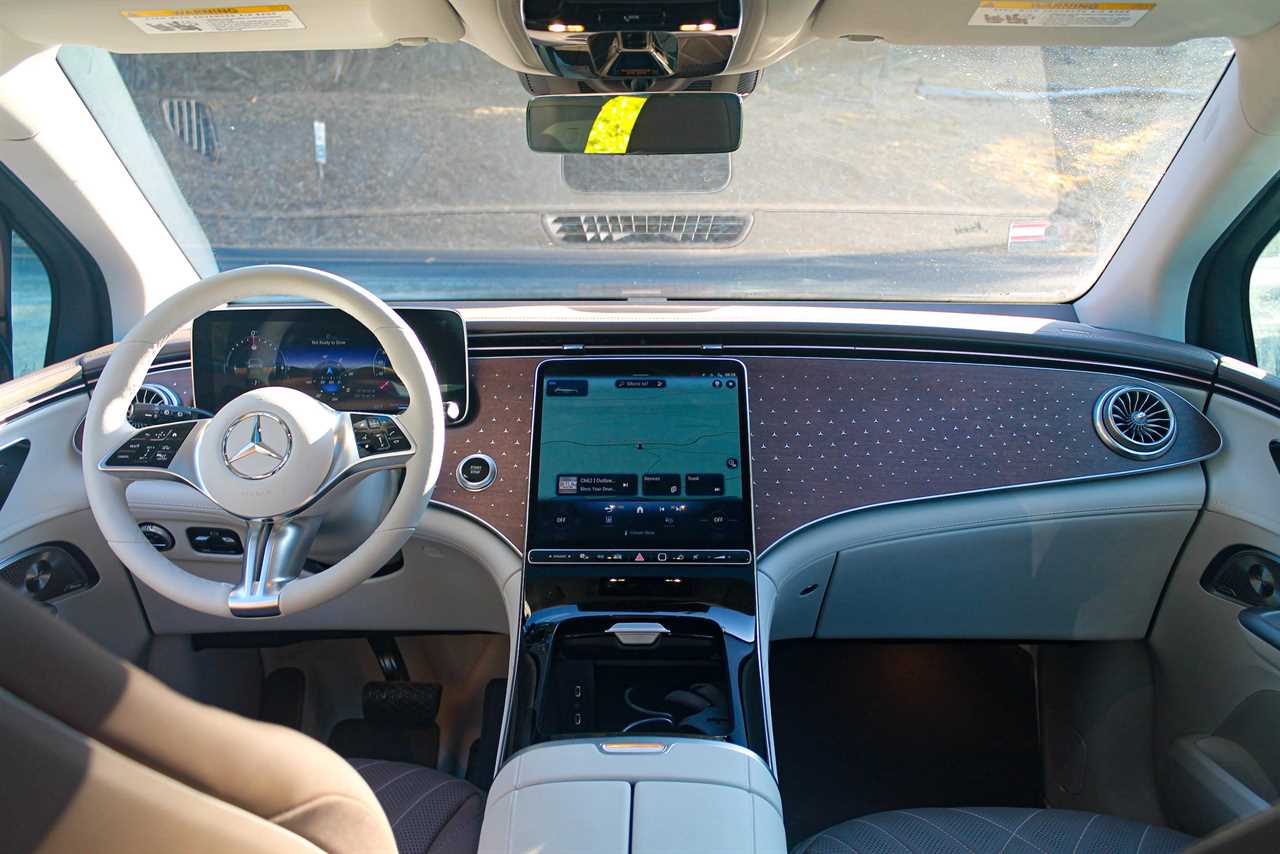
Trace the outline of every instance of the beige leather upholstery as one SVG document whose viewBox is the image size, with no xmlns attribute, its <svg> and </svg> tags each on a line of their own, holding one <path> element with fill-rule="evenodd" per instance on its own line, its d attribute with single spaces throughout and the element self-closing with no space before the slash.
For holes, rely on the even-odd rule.
<svg viewBox="0 0 1280 854">
<path fill-rule="evenodd" d="M 3 850 L 67 852 L 267 851 L 396 854 L 396 842 L 386 816 L 369 787 L 349 763 L 313 739 L 289 729 L 250 720 L 188 700 L 141 671 L 109 655 L 72 628 L 5 589 L 0 589 L 0 804 Z"/>
</svg>

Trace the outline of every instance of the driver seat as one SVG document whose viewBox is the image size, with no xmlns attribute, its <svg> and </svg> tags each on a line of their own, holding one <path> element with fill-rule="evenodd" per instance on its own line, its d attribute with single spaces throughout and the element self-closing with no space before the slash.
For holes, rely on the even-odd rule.
<svg viewBox="0 0 1280 854">
<path fill-rule="evenodd" d="M 252 720 L 190 700 L 140 670 L 112 656 L 76 630 L 6 588 L 0 592 L 0 789 L 0 827 L 4 827 L 4 850 L 54 852 L 300 852 L 342 854 L 452 854 L 476 852 L 485 796 L 471 784 L 425 767 L 366 760 L 344 760 L 321 743 L 294 730 Z"/>
</svg>

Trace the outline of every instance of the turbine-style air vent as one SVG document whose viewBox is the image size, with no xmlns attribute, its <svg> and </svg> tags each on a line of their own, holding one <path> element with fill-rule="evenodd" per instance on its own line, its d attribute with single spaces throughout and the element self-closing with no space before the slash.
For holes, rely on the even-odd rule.
<svg viewBox="0 0 1280 854">
<path fill-rule="evenodd" d="M 128 414 L 128 420 L 133 427 L 143 427 L 152 422 L 140 417 L 135 417 L 139 410 L 148 411 L 169 407 L 176 407 L 181 405 L 181 401 L 178 395 L 167 387 L 153 383 L 145 383 L 136 392 Z"/>
<path fill-rule="evenodd" d="M 1176 435 L 1176 420 L 1168 401 L 1159 393 L 1151 389 L 1135 386 L 1120 386 L 1108 390 L 1099 397 L 1094 409 L 1094 426 L 1101 440 L 1116 453 L 1135 459 L 1148 460 L 1164 454 L 1172 444 Z"/>
<path fill-rule="evenodd" d="M 180 400 L 175 392 L 166 387 L 152 383 L 145 383 L 139 389 L 134 397 L 133 403 L 151 406 L 180 406 Z"/>
</svg>

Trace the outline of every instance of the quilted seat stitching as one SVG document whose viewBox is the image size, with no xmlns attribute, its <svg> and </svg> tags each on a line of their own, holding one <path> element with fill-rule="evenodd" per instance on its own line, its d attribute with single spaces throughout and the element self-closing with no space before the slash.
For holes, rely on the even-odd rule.
<svg viewBox="0 0 1280 854">
<path fill-rule="evenodd" d="M 449 780 L 444 780 L 421 794 L 409 804 L 395 820 L 391 824 L 393 830 L 400 821 L 413 812 L 414 808 L 418 806 L 425 798 L 444 786 L 455 781 Z"/>
<path fill-rule="evenodd" d="M 861 850 L 854 847 L 844 840 L 829 833 L 824 832 L 815 837 L 815 841 L 818 839 L 829 839 L 838 843 L 856 854 L 861 854 Z"/>
<path fill-rule="evenodd" d="M 1141 851 L 1146 838 L 1152 826 L 1151 824 L 1147 824 L 1143 831 L 1134 854 L 1141 854 Z"/>
<path fill-rule="evenodd" d="M 908 851 L 918 854 L 911 846 L 888 830 L 870 821 L 863 818 L 857 818 L 855 822 L 868 825 L 882 833 L 900 846 Z"/>
<path fill-rule="evenodd" d="M 1015 838 L 1019 838 L 1018 833 L 1031 819 L 1043 812 L 1043 809 L 1037 809 L 1033 811 L 1018 825 L 1013 830 L 998 854 L 1004 854 L 1004 852 Z"/>
<path fill-rule="evenodd" d="M 1009 832 L 1008 830 L 985 816 L 960 808 L 951 808 L 951 811 L 957 812 L 977 818 L 994 826 L 1005 832 Z M 1043 854 L 1050 854 L 1045 850 L 1031 841 L 1015 833 L 1011 838 L 1016 838 L 1039 851 Z"/>
<path fill-rule="evenodd" d="M 908 810 L 902 810 L 901 813 L 916 819 L 926 824 L 959 844 L 973 854 L 977 854 L 974 850 L 957 837 L 942 828 L 936 824 Z"/>
<path fill-rule="evenodd" d="M 1072 854 L 1076 854 L 1088 830 L 1092 825 L 1100 816 L 1095 814 L 1090 819 L 1080 833 L 1080 835 L 1075 845 L 1072 850 Z"/>
<path fill-rule="evenodd" d="M 384 783 L 373 790 L 375 794 L 379 793 L 394 783 L 412 774 L 427 770 L 422 767 L 411 767 L 410 769 Z"/>
</svg>

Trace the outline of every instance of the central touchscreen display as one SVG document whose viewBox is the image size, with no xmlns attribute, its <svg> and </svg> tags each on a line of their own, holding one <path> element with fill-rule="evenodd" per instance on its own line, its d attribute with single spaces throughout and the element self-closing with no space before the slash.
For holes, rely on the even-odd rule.
<svg viewBox="0 0 1280 854">
<path fill-rule="evenodd" d="M 531 485 L 531 521 L 528 546 L 530 563 L 642 562 L 715 564 L 750 562 L 752 542 L 745 409 L 745 374 L 739 362 L 722 359 L 692 360 L 559 360 L 544 363 L 539 370 L 535 448 Z"/>
</svg>

